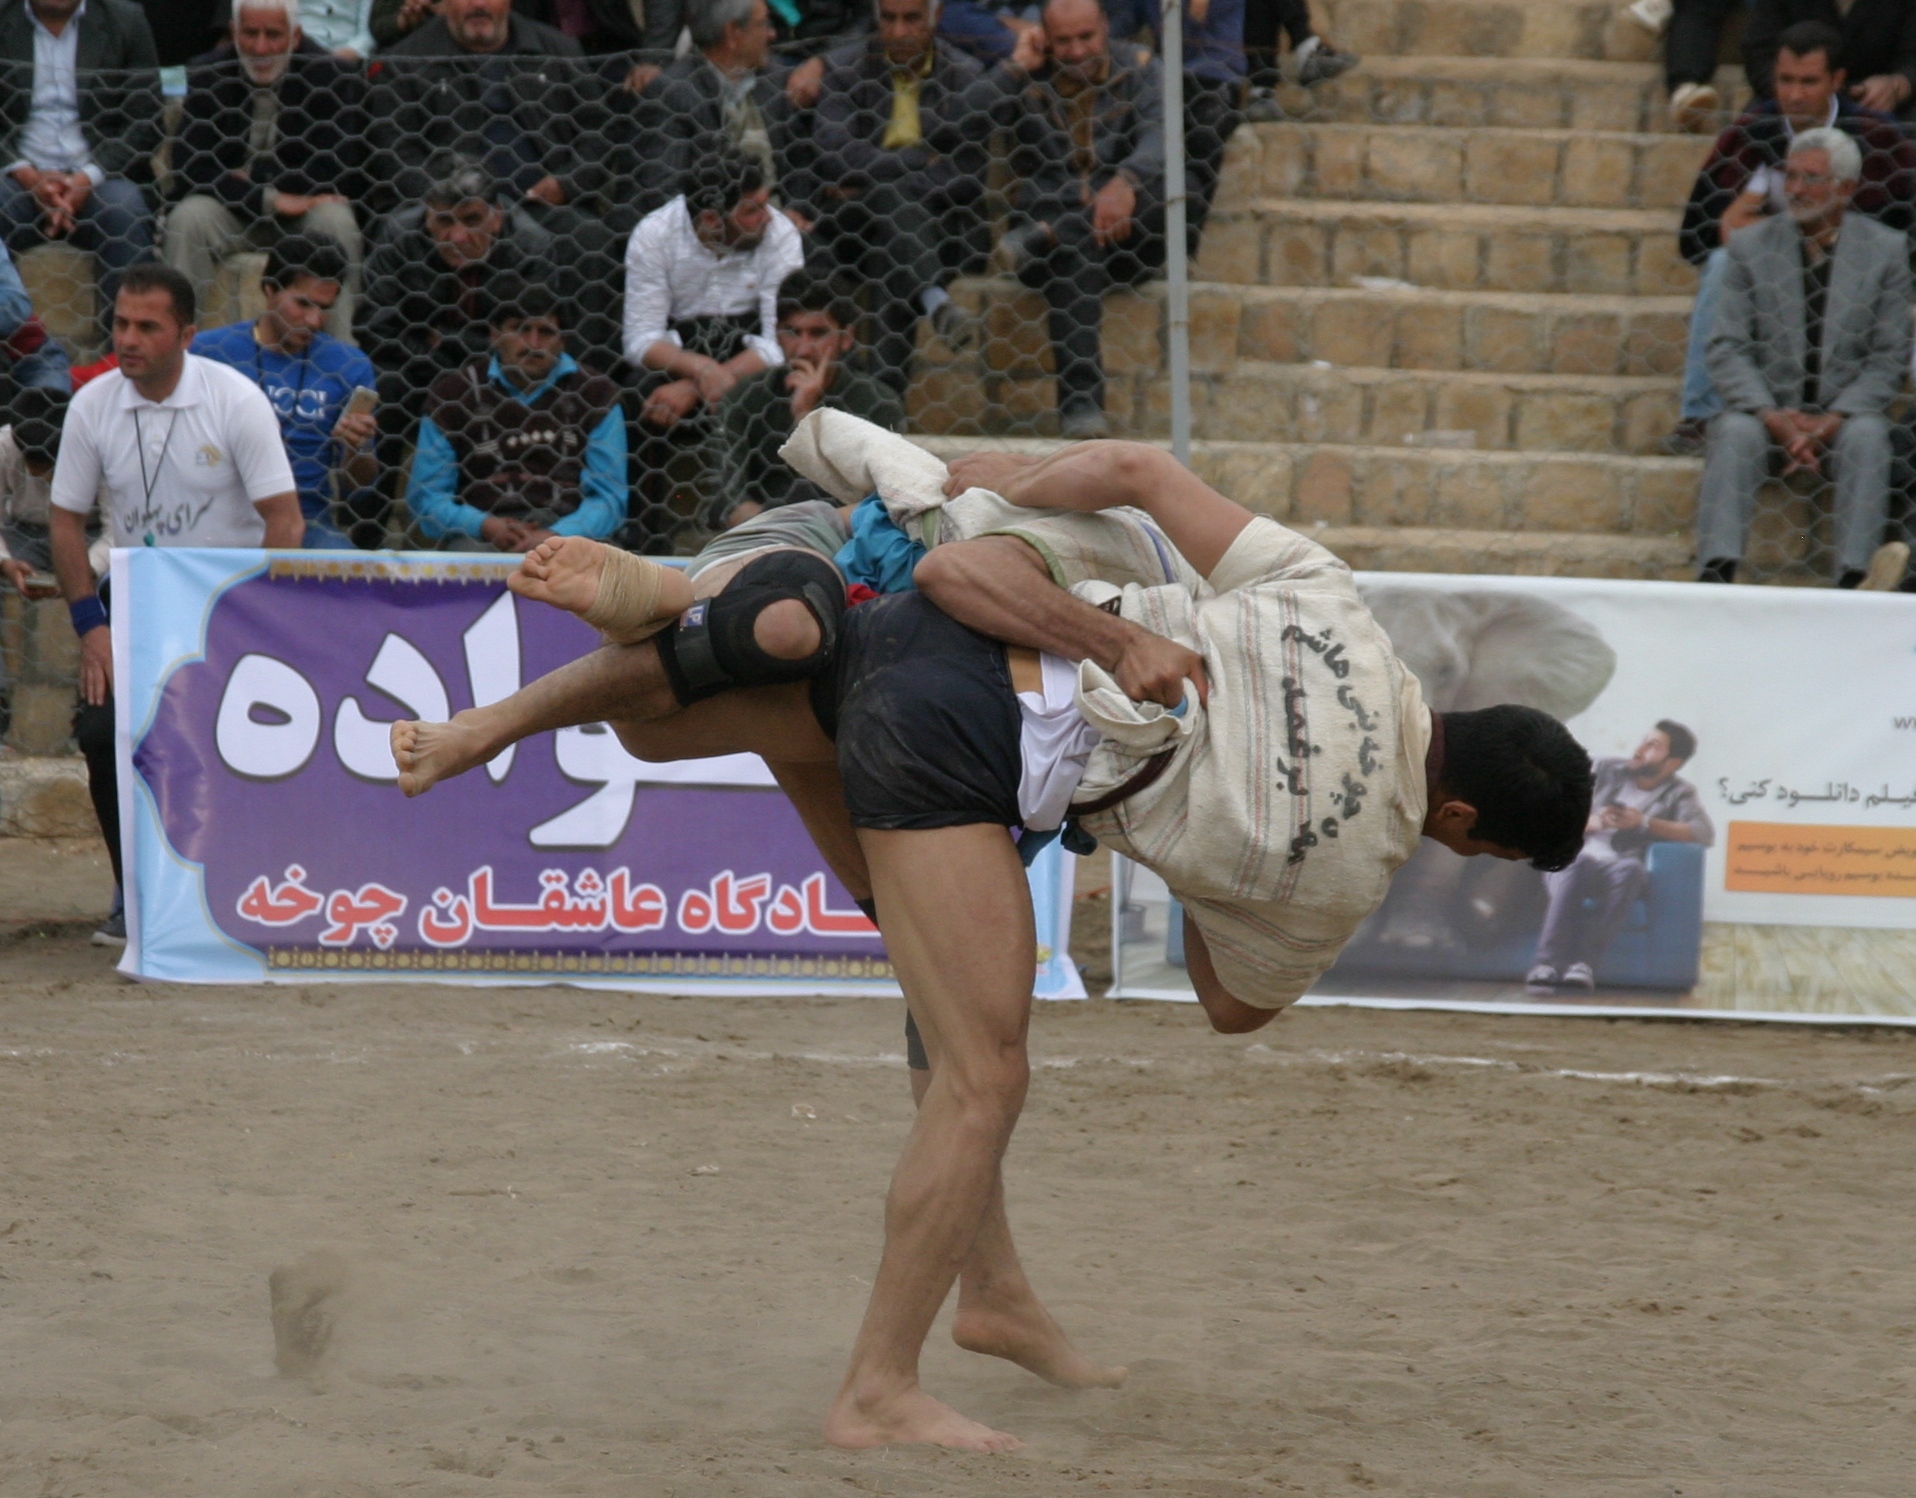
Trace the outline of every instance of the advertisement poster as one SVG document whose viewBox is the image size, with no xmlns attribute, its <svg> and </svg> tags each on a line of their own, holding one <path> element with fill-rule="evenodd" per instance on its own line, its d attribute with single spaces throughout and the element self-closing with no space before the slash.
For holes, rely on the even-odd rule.
<svg viewBox="0 0 1916 1498">
<path fill-rule="evenodd" d="M 1512 701 L 1562 717 L 1598 764 L 1596 822 L 1576 867 L 1556 876 L 1485 858 L 1464 860 L 1426 840 L 1312 998 L 1518 1009 L 1715 1010 L 1822 1018 L 1852 1016 L 1916 1020 L 1916 607 L 1907 595 L 1582 579 L 1359 574 L 1365 598 L 1436 710 L 1464 710 Z M 1155 875 L 1130 865 L 1117 871 L 1113 959 L 1119 996 L 1188 998 L 1179 911 Z"/>
<path fill-rule="evenodd" d="M 656 991 L 896 993 L 881 939 L 817 855 L 797 815 L 755 755 L 651 765 L 628 756 L 603 723 L 537 735 L 413 801 L 401 795 L 387 740 L 394 719 L 444 720 L 465 707 L 493 702 L 599 644 L 595 632 L 567 613 L 515 598 L 503 585 L 512 559 L 148 549 L 114 553 L 112 579 L 129 938 L 121 970 L 139 977 L 187 981 L 378 979 L 586 983 Z M 1031 868 L 1040 946 L 1034 992 L 1045 998 L 1084 994 L 1068 954 L 1071 868 L 1055 844 Z"/>
</svg>

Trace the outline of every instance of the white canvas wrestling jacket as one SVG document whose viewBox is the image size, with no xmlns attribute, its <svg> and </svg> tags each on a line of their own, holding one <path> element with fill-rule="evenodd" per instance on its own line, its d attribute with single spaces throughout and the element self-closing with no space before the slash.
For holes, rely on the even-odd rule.
<svg viewBox="0 0 1916 1498">
<path fill-rule="evenodd" d="M 1093 661 L 1079 664 L 1078 707 L 1101 732 L 1074 800 L 1085 805 L 1131 781 L 1152 757 L 1169 748 L 1174 755 L 1158 778 L 1108 809 L 1082 818 L 1086 831 L 1162 876 L 1198 925 L 1225 989 L 1248 1005 L 1276 1009 L 1292 1003 L 1329 967 L 1416 847 L 1427 808 L 1425 762 L 1432 730 L 1420 687 L 1363 604 L 1348 567 L 1323 547 L 1265 517 L 1254 517 L 1207 579 L 1198 575 L 1142 511 L 1112 510 L 1091 514 L 1023 509 L 980 489 L 943 501 L 944 464 L 905 440 L 838 412 L 818 412 L 801 425 L 784 456 L 817 482 L 827 472 L 848 491 L 878 492 L 898 523 L 929 544 L 985 534 L 1016 535 L 1043 555 L 1057 584 L 1203 656 L 1210 685 L 1207 709 L 1189 699 L 1182 718 L 1153 703 L 1133 703 Z"/>
</svg>

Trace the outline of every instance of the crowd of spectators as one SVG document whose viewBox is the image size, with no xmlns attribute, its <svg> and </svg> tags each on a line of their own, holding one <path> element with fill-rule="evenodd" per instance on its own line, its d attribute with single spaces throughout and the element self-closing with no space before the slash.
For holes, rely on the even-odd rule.
<svg viewBox="0 0 1916 1498">
<path fill-rule="evenodd" d="M 1796 477 L 1826 490 L 1834 524 L 1832 572 L 1838 587 L 1909 588 L 1907 541 L 1885 538 L 1888 528 L 1904 532 L 1915 476 L 1916 431 L 1894 418 L 1911 366 L 1911 229 L 1916 226 L 1916 151 L 1902 122 L 1867 101 L 1902 107 L 1910 99 L 1904 71 L 1869 73 L 1867 90 L 1852 87 L 1847 35 L 1829 20 L 1808 18 L 1771 34 L 1771 51 L 1750 55 L 1751 79 L 1765 82 L 1754 103 L 1719 134 L 1698 175 L 1683 217 L 1679 248 L 1700 271 L 1684 369 L 1679 423 L 1667 441 L 1671 452 L 1705 455 L 1697 522 L 1698 577 L 1705 582 L 1734 582 L 1745 552 L 1760 487 L 1771 477 Z M 1894 31 L 1862 0 L 1848 11 L 1883 33 Z M 1872 51 L 1861 66 L 1886 69 L 1888 62 Z"/>
<path fill-rule="evenodd" d="M 821 401 L 903 423 L 905 398 L 926 341 L 957 354 L 981 345 L 985 322 L 951 296 L 952 280 L 997 262 L 1045 298 L 1060 431 L 1075 437 L 1105 433 L 1102 297 L 1160 271 L 1165 218 L 1160 9 L 1140 0 L 294 0 L 0 0 L 0 124 L 10 165 L 0 171 L 0 231 L 13 254 L 59 239 L 95 257 L 101 342 L 109 341 L 118 278 L 154 258 L 183 273 L 201 309 L 236 296 L 238 256 L 266 255 L 265 312 L 200 334 L 202 350 L 265 388 L 284 427 L 311 546 L 382 545 L 400 527 L 414 543 L 523 549 L 556 524 L 659 551 L 786 498 L 791 489 L 764 471 L 772 421 L 790 422 Z M 1302 0 L 1198 0 L 1184 20 L 1192 244 L 1203 227 L 1228 138 L 1246 115 L 1272 116 L 1285 33 L 1293 82 L 1321 82 L 1357 61 L 1314 34 Z M 453 430 L 510 418 L 530 432 L 553 426 L 528 414 L 571 403 L 575 381 L 613 397 L 583 449 L 479 477 Z M 69 389 L 64 352 L 34 317 L 11 261 L 0 260 L 0 347 L 13 385 Z M 620 506 L 601 490 L 616 418 Z M 803 267 L 805 294 L 787 306 L 780 287 Z M 784 369 L 788 346 L 804 348 L 805 373 Z"/>
</svg>

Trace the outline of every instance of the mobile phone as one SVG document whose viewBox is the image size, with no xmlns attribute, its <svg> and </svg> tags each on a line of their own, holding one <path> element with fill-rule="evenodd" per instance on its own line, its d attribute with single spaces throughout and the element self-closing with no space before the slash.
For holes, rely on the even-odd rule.
<svg viewBox="0 0 1916 1498">
<path fill-rule="evenodd" d="M 377 406 L 379 398 L 375 389 L 359 385 L 352 392 L 344 408 L 343 415 L 358 415 L 371 414 Z"/>
</svg>

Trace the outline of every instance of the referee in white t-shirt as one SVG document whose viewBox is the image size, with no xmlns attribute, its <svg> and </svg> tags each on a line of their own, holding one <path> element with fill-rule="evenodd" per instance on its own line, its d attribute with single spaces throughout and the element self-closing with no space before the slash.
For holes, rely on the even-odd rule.
<svg viewBox="0 0 1916 1498">
<path fill-rule="evenodd" d="M 295 483 L 274 410 L 261 389 L 232 368 L 186 353 L 195 333 L 195 294 L 186 276 L 166 265 L 151 263 L 132 266 L 121 276 L 114 309 L 113 345 L 120 367 L 91 381 L 70 401 L 51 489 L 49 519 L 52 561 L 81 645 L 81 705 L 74 732 L 88 763 L 90 791 L 117 880 L 122 881 L 112 699 L 112 648 L 106 601 L 98 594 L 87 553 L 86 517 L 101 497 L 105 533 L 112 546 L 299 548 L 305 531 Z M 115 909 L 94 940 L 107 945 L 124 944 L 123 903 L 116 897 Z"/>
</svg>

